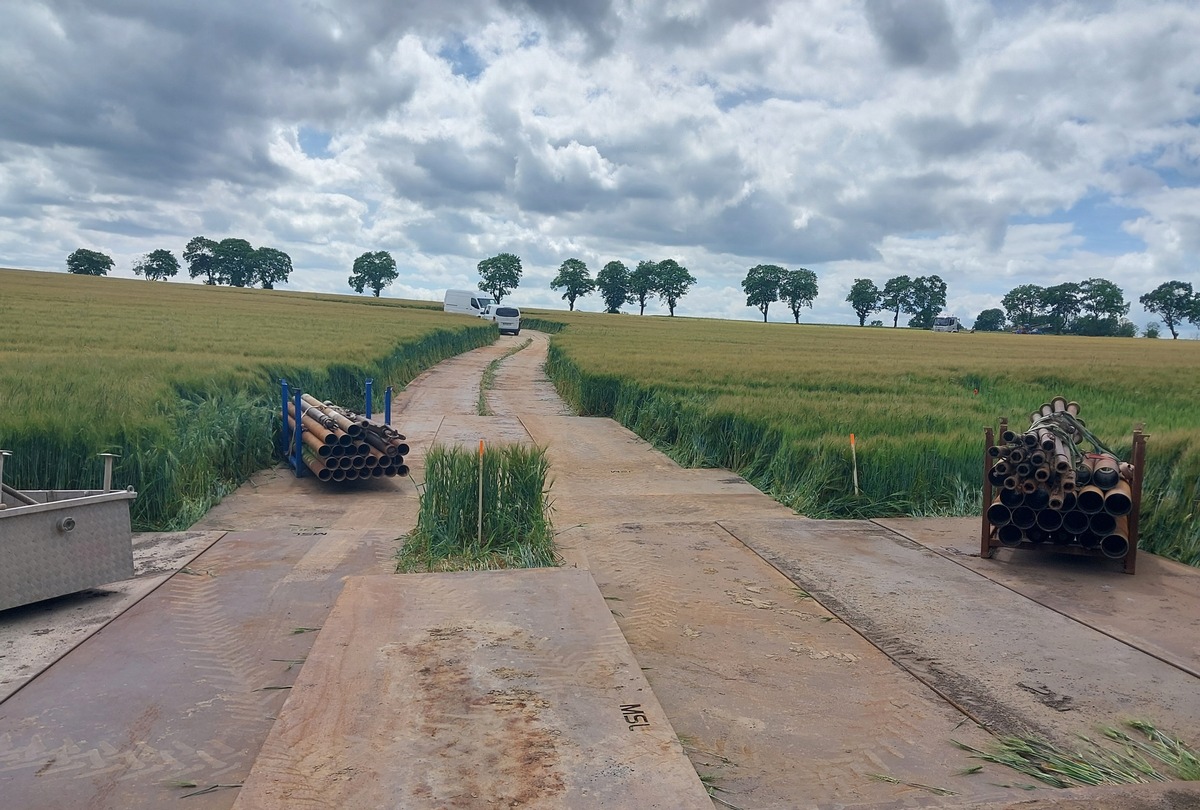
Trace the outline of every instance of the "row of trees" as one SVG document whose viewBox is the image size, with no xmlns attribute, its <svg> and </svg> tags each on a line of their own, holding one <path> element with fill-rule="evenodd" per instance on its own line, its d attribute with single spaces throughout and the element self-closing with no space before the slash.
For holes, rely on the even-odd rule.
<svg viewBox="0 0 1200 810">
<path fill-rule="evenodd" d="M 573 312 L 576 301 L 598 290 L 604 300 L 606 312 L 617 313 L 624 304 L 638 304 L 642 315 L 649 300 L 656 297 L 664 301 L 672 317 L 679 301 L 697 281 L 688 270 L 673 259 L 658 261 L 642 260 L 633 271 L 620 261 L 609 261 L 593 279 L 585 262 L 576 258 L 569 258 L 562 263 L 557 274 L 550 284 L 551 289 L 563 291 L 562 296 Z M 521 258 L 511 253 L 502 253 L 477 263 L 480 279 L 480 290 L 488 293 L 498 302 L 518 287 L 522 274 Z"/>
<path fill-rule="evenodd" d="M 1080 282 L 1069 282 L 1047 287 L 1031 284 L 1021 285 L 1010 290 L 1001 300 L 1009 324 L 1016 330 L 1097 336 L 1113 336 L 1129 333 L 1131 325 L 1124 325 L 1123 320 L 1130 307 L 1121 288 L 1107 279 L 1090 278 Z"/>
<path fill-rule="evenodd" d="M 637 304 L 642 315 L 649 300 L 657 296 L 666 304 L 672 317 L 679 301 L 696 282 L 696 278 L 683 266 L 673 259 L 659 261 L 641 260 L 632 271 L 621 261 L 615 260 L 608 262 L 593 281 L 584 262 L 574 258 L 564 261 L 550 286 L 554 290 L 564 289 L 563 299 L 568 301 L 571 311 L 578 298 L 598 290 L 605 303 L 605 312 L 617 314 L 623 304 Z"/>
<path fill-rule="evenodd" d="M 148 280 L 165 280 L 178 274 L 180 268 L 178 260 L 169 250 L 157 249 L 145 255 L 136 261 L 132 268 L 135 275 L 143 276 Z M 72 274 L 100 276 L 106 276 L 114 265 L 113 259 L 104 253 L 81 248 L 69 254 L 66 261 L 68 272 Z"/>
<path fill-rule="evenodd" d="M 1015 330 L 1098 336 L 1136 336 L 1136 325 L 1124 318 L 1130 307 L 1121 288 L 1106 279 L 1092 278 L 1078 283 L 1070 282 L 1049 287 L 1022 285 L 1011 290 L 1002 300 L 1003 309 L 993 308 L 981 311 L 973 327 L 978 331 L 1000 331 L 1010 328 Z M 1146 311 L 1156 314 L 1170 332 L 1173 339 L 1178 339 L 1178 328 L 1186 321 L 1200 327 L 1200 296 L 1188 282 L 1173 280 L 1164 283 L 1138 298 Z M 1152 323 L 1143 332 L 1148 337 L 1158 337 L 1158 324 Z"/>
<path fill-rule="evenodd" d="M 257 284 L 264 289 L 273 289 L 275 284 L 287 281 L 293 268 L 289 255 L 271 247 L 254 248 L 248 241 L 238 238 L 228 238 L 217 242 L 202 236 L 197 236 L 188 242 L 183 254 L 191 278 L 201 278 L 207 285 L 227 285 L 237 287 L 251 287 Z"/>
<path fill-rule="evenodd" d="M 264 289 L 272 289 L 275 284 L 287 281 L 293 268 L 289 255 L 271 247 L 255 248 L 244 239 L 230 238 L 217 242 L 198 235 L 188 242 L 183 254 L 191 278 L 202 278 L 205 284 L 214 285 L 222 284 L 239 287 L 249 287 L 258 284 Z M 171 251 L 158 248 L 138 259 L 132 267 L 134 274 L 150 280 L 166 280 L 177 275 L 181 264 Z M 68 273 L 84 275 L 106 276 L 114 265 L 113 259 L 104 253 L 81 248 L 69 254 L 66 261 Z"/>
<path fill-rule="evenodd" d="M 780 300 L 788 306 L 793 316 L 795 323 L 799 323 L 800 310 L 806 306 L 811 308 L 818 293 L 817 277 L 812 271 L 802 268 L 791 270 L 775 265 L 757 265 L 749 270 L 741 285 L 747 297 L 747 306 L 756 307 L 762 313 L 764 323 L 767 322 L 769 305 Z"/>
<path fill-rule="evenodd" d="M 916 328 L 927 329 L 932 327 L 934 320 L 947 304 L 947 285 L 938 275 L 912 277 L 902 275 L 888 280 L 880 290 L 871 279 L 855 279 L 846 300 L 850 304 L 858 317 L 860 326 L 864 325 L 867 317 L 877 312 L 887 312 L 893 314 L 893 328 L 898 326 L 899 317 L 902 312 L 911 315 L 908 326 Z"/>
</svg>

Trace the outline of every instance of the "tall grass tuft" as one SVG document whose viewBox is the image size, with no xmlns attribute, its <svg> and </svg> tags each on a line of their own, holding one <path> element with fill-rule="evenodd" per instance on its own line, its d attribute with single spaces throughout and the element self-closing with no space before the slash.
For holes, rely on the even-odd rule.
<svg viewBox="0 0 1200 810">
<path fill-rule="evenodd" d="M 483 502 L 482 536 L 478 535 L 480 454 L 458 447 L 432 446 L 425 458 L 425 477 L 416 529 L 407 537 L 398 555 L 397 572 L 440 571 L 554 566 L 558 563 L 553 546 L 553 531 L 547 515 L 549 504 L 548 464 L 544 450 L 515 444 L 486 449 L 482 456 Z"/>
</svg>

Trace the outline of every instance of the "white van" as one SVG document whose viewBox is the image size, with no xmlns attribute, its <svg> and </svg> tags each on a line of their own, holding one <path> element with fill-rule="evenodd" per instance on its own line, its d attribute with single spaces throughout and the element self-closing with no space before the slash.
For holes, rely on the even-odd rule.
<svg viewBox="0 0 1200 810">
<path fill-rule="evenodd" d="M 520 310 L 515 307 L 504 305 L 493 305 L 488 306 L 479 317 L 496 323 L 501 334 L 508 333 L 519 336 L 520 330 Z"/>
<path fill-rule="evenodd" d="M 490 297 L 478 291 L 460 290 L 447 290 L 444 301 L 444 311 L 449 312 L 479 316 L 493 301 Z"/>
<path fill-rule="evenodd" d="M 933 322 L 932 331 L 939 332 L 949 332 L 954 333 L 962 331 L 963 327 L 958 318 L 949 314 L 943 314 L 936 317 Z"/>
</svg>

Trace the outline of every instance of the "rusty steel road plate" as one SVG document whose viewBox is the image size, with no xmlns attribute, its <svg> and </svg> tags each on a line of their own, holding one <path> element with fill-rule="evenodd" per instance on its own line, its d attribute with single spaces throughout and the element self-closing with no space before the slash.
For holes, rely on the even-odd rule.
<svg viewBox="0 0 1200 810">
<path fill-rule="evenodd" d="M 381 531 L 291 531 L 283 529 L 228 534 L 176 575 L 0 705 L 0 807 L 27 810 L 74 808 L 123 810 L 172 806 L 178 797 L 210 787 L 239 784 L 245 778 L 317 633 L 302 628 L 320 628 L 348 575 L 381 570 L 394 548 L 394 534 Z M 234 788 L 219 787 L 186 800 L 188 810 L 230 807 L 237 794 Z"/>
<path fill-rule="evenodd" d="M 234 807 L 240 810 L 299 808 L 667 808 L 683 810 L 713 806 L 589 573 L 575 568 L 365 577 L 351 578 L 320 635 Z"/>
</svg>

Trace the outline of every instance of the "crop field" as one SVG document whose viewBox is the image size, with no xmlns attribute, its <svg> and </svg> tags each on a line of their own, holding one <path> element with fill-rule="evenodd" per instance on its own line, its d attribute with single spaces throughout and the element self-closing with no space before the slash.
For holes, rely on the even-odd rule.
<svg viewBox="0 0 1200 810">
<path fill-rule="evenodd" d="M 1019 430 L 1028 424 L 1028 414 L 1057 393 L 1079 402 L 1090 430 L 1126 459 L 1134 423 L 1143 421 L 1149 434 L 1142 513 L 1142 548 L 1200 565 L 1200 522 L 1196 521 L 1200 452 L 1200 342 L 998 334 L 949 334 L 903 329 L 824 326 L 546 312 L 540 316 L 568 326 L 553 338 L 548 369 L 563 396 L 584 414 L 611 415 L 688 465 L 728 467 L 799 512 L 814 517 L 978 515 L 982 474 L 983 428 L 1006 416 Z M 856 434 L 860 496 L 853 492 L 849 434 Z"/>
<path fill-rule="evenodd" d="M 132 509 L 136 528 L 185 528 L 254 471 L 272 463 L 281 376 L 322 398 L 361 409 L 363 379 L 373 377 L 378 408 L 386 385 L 402 386 L 431 364 L 495 340 L 495 328 L 465 316 L 445 315 L 429 303 L 153 282 L 0 269 L 0 447 L 14 452 L 5 466 L 5 482 L 25 489 L 97 487 L 101 473 L 100 451 L 120 453 L 114 477 L 117 486 L 132 485 L 140 491 Z"/>
</svg>

